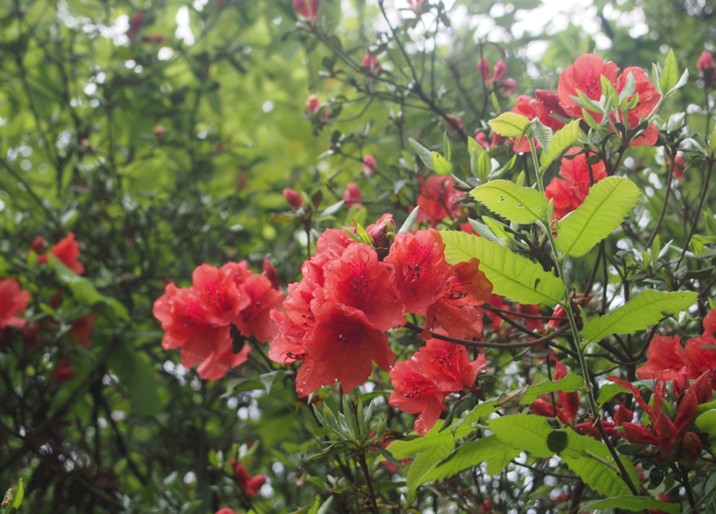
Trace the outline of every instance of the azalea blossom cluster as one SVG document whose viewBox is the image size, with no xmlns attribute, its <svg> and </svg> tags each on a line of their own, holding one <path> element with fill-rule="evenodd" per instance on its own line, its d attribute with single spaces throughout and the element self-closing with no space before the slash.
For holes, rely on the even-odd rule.
<svg viewBox="0 0 716 514">
<path fill-rule="evenodd" d="M 438 232 L 431 229 L 397 234 L 391 242 L 395 227 L 390 216 L 386 215 L 364 231 L 370 242 L 362 241 L 357 233 L 336 229 L 328 229 L 317 239 L 317 252 L 302 265 L 303 280 L 290 285 L 282 309 L 273 311 L 271 315 L 277 326 L 277 333 L 272 342 L 268 357 L 283 364 L 302 362 L 296 380 L 296 390 L 302 396 L 339 380 L 346 392 L 365 382 L 371 374 L 373 362 L 387 371 L 397 358 L 388 343 L 387 330 L 406 325 L 406 312 L 425 317 L 425 334 L 438 331 L 458 337 L 478 339 L 482 332 L 482 311 L 477 307 L 485 302 L 491 291 L 491 285 L 480 271 L 477 259 L 454 266 L 449 265 L 444 258 L 444 244 Z M 399 372 L 394 377 L 400 389 L 403 374 Z M 451 387 L 443 386 L 441 394 L 445 395 Z M 462 357 L 463 353 L 456 349 L 454 355 Z M 453 356 L 446 360 L 453 366 Z M 460 383 L 470 382 L 465 377 Z"/>
<path fill-rule="evenodd" d="M 559 78 L 556 92 L 551 90 L 537 90 L 534 98 L 524 95 L 520 96 L 513 111 L 530 119 L 537 118 L 544 125 L 556 131 L 572 119 L 578 118 L 601 123 L 605 116 L 595 106 L 606 91 L 602 90 L 602 76 L 619 95 L 625 92 L 628 95 L 625 112 L 612 112 L 609 119 L 615 124 L 624 122 L 632 129 L 639 128 L 640 132 L 630 140 L 630 145 L 639 145 L 650 146 L 656 143 L 658 136 L 657 126 L 653 123 L 641 129 L 640 125 L 656 108 L 661 98 L 655 87 L 649 80 L 643 69 L 638 67 L 627 67 L 619 73 L 619 67 L 614 62 L 604 62 L 601 57 L 594 54 L 584 54 L 576 59 L 572 65 L 564 69 Z M 520 152 L 529 151 L 529 142 L 520 137 L 514 144 L 514 150 Z"/>
<path fill-rule="evenodd" d="M 559 176 L 554 178 L 545 189 L 545 196 L 553 201 L 555 219 L 560 219 L 580 206 L 584 201 L 591 185 L 607 177 L 605 166 L 601 160 L 593 164 L 589 162 L 590 154 L 584 152 L 579 148 L 575 147 L 566 152 L 566 156 L 561 159 L 560 164 Z"/>
<path fill-rule="evenodd" d="M 623 403 L 618 405 L 612 417 L 612 421 L 604 420 L 600 422 L 605 435 L 622 438 L 633 444 L 643 444 L 655 447 L 655 457 L 661 461 L 675 457 L 698 458 L 704 446 L 702 439 L 692 426 L 701 405 L 712 400 L 712 390 L 716 388 L 713 371 L 716 367 L 716 336 L 716 310 L 712 310 L 704 318 L 704 330 L 701 336 L 689 339 L 685 347 L 681 346 L 679 337 L 655 336 L 650 342 L 647 362 L 635 372 L 640 381 L 654 380 L 653 401 L 646 401 L 637 387 L 629 382 L 616 376 L 611 376 L 607 379 L 620 386 L 632 395 L 643 415 L 638 423 L 636 413 Z M 558 391 L 554 401 L 547 396 L 538 398 L 531 405 L 532 410 L 538 414 L 559 419 L 564 425 L 573 427 L 579 432 L 600 439 L 602 435 L 592 421 L 584 421 L 578 424 L 580 399 L 578 393 Z M 554 379 L 559 380 L 567 375 L 566 366 L 556 359 Z"/>
<path fill-rule="evenodd" d="M 218 268 L 205 263 L 194 270 L 191 287 L 179 288 L 173 283 L 168 284 L 163 295 L 155 301 L 153 311 L 165 332 L 161 343 L 165 349 L 179 348 L 182 365 L 188 368 L 198 366 L 198 376 L 203 379 L 217 379 L 223 377 L 227 371 L 240 365 L 248 359 L 250 348 L 241 338 L 254 338 L 261 342 L 268 342 L 273 336 L 276 330 L 269 317 L 269 312 L 281 303 L 283 295 L 278 287 L 275 271 L 268 261 L 264 262 L 263 274 L 252 273 L 246 261 L 238 262 L 229 262 Z"/>
</svg>

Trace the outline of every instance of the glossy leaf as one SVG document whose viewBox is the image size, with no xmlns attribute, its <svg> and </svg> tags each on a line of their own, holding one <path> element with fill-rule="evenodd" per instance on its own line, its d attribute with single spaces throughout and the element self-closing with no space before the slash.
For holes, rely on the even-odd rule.
<svg viewBox="0 0 716 514">
<path fill-rule="evenodd" d="M 588 341 L 597 342 L 604 338 L 614 334 L 628 334 L 645 329 L 656 324 L 665 316 L 676 314 L 688 308 L 696 302 L 699 293 L 693 292 L 665 292 L 648 290 L 640 293 L 624 305 L 603 316 L 591 319 L 585 325 L 582 332 L 583 337 Z"/>
<path fill-rule="evenodd" d="M 545 219 L 547 206 L 547 198 L 535 189 L 517 186 L 513 182 L 506 180 L 494 180 L 472 190 L 471 195 L 493 212 L 511 221 L 522 224 L 529 224 L 539 220 Z"/>
<path fill-rule="evenodd" d="M 505 137 L 518 137 L 522 136 L 530 125 L 530 120 L 524 116 L 511 112 L 506 112 L 489 121 L 489 124 L 493 131 L 499 135 Z"/>
<path fill-rule="evenodd" d="M 582 205 L 559 221 L 558 236 L 555 241 L 557 249 L 563 254 L 575 257 L 579 257 L 586 254 L 598 243 L 618 228 L 630 210 L 635 206 L 639 199 L 640 192 L 636 185 L 626 178 L 614 177 L 607 177 L 591 187 L 587 196 Z"/>
<path fill-rule="evenodd" d="M 579 124 L 581 120 L 575 119 L 570 122 L 553 134 L 550 145 L 542 152 L 540 159 L 540 164 L 543 170 L 545 169 L 565 151 L 577 143 L 582 134 Z"/>
<path fill-rule="evenodd" d="M 445 254 L 447 262 L 454 264 L 476 258 L 480 260 L 480 269 L 493 285 L 493 292 L 522 304 L 532 304 L 536 303 L 553 306 L 562 300 L 566 291 L 561 279 L 546 271 L 538 264 L 509 250 L 497 243 L 467 233 L 455 231 L 445 231 L 440 233 L 446 246 Z"/>
</svg>

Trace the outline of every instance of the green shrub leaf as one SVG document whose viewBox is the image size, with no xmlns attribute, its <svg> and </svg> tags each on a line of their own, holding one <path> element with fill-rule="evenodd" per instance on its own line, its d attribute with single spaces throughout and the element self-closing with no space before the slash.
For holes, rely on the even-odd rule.
<svg viewBox="0 0 716 514">
<path fill-rule="evenodd" d="M 631 496 L 620 496 L 587 502 L 582 507 L 589 510 L 616 509 L 638 512 L 648 510 L 657 510 L 672 514 L 677 514 L 682 511 L 680 505 L 671 503 L 662 502 L 649 497 Z"/>
<path fill-rule="evenodd" d="M 471 195 L 493 212 L 511 221 L 522 224 L 529 224 L 541 219 L 545 219 L 547 207 L 547 198 L 538 191 L 531 188 L 521 187 L 508 180 L 494 180 L 472 190 Z"/>
<path fill-rule="evenodd" d="M 558 236 L 555 241 L 557 249 L 564 254 L 575 257 L 579 257 L 586 254 L 594 246 L 614 231 L 621 223 L 629 212 L 638 202 L 640 192 L 636 185 L 628 179 L 617 177 L 607 177 L 592 186 L 584 202 L 577 209 L 566 216 L 559 223 Z"/>
<path fill-rule="evenodd" d="M 534 385 L 529 387 L 519 402 L 523 405 L 528 405 L 535 401 L 540 395 L 559 391 L 566 392 L 573 392 L 583 389 L 584 383 L 584 379 L 580 376 L 570 372 L 568 375 L 561 379 L 554 381 L 549 381 L 539 384 Z"/>
<path fill-rule="evenodd" d="M 511 112 L 506 112 L 489 121 L 489 124 L 493 131 L 504 137 L 518 137 L 522 136 L 530 125 L 530 120 L 524 116 Z"/>
<path fill-rule="evenodd" d="M 452 264 L 476 258 L 480 260 L 480 268 L 493 285 L 493 291 L 519 303 L 528 304 L 536 303 L 553 306 L 560 302 L 565 293 L 565 286 L 559 278 L 543 269 L 540 265 L 522 256 L 516 254 L 499 244 L 467 233 L 456 231 L 442 231 L 441 235 L 446 246 L 445 255 L 447 261 Z"/>
<path fill-rule="evenodd" d="M 579 126 L 580 120 L 575 119 L 553 134 L 550 144 L 543 152 L 540 159 L 540 164 L 543 170 L 547 168 L 551 163 L 565 151 L 574 145 L 579 139 L 582 134 L 582 132 Z"/>
<path fill-rule="evenodd" d="M 589 320 L 585 325 L 582 334 L 585 339 L 592 342 L 596 342 L 613 334 L 628 334 L 645 329 L 656 324 L 666 315 L 676 314 L 688 308 L 696 302 L 699 293 L 693 292 L 664 292 L 652 290 L 646 290 L 633 297 L 629 302 L 606 315 Z"/>
</svg>

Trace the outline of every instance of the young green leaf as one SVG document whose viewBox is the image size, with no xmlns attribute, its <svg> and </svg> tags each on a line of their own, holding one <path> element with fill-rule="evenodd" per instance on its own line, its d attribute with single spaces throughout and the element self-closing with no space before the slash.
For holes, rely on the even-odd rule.
<svg viewBox="0 0 716 514">
<path fill-rule="evenodd" d="M 597 342 L 613 334 L 628 334 L 645 329 L 658 323 L 664 316 L 675 314 L 687 309 L 696 302 L 699 293 L 693 292 L 664 292 L 652 290 L 646 290 L 633 297 L 629 302 L 606 315 L 589 320 L 585 325 L 582 332 L 583 337 L 588 341 Z"/>
<path fill-rule="evenodd" d="M 534 137 L 542 148 L 546 148 L 549 146 L 552 139 L 553 133 L 552 129 L 542 124 L 536 116 L 531 122 L 532 128 L 532 133 Z"/>
<path fill-rule="evenodd" d="M 716 409 L 711 409 L 699 415 L 696 419 L 696 425 L 699 429 L 701 431 L 709 435 L 709 444 L 712 448 L 716 448 Z"/>
<path fill-rule="evenodd" d="M 679 80 L 679 71 L 676 57 L 672 49 L 670 49 L 666 57 L 659 81 L 660 90 L 664 93 L 668 92 L 676 85 Z"/>
<path fill-rule="evenodd" d="M 432 162 L 434 171 L 439 175 L 449 175 L 452 171 L 452 164 L 444 157 L 440 153 L 433 151 L 432 154 Z"/>
<path fill-rule="evenodd" d="M 573 373 L 570 373 L 562 379 L 555 381 L 547 381 L 540 384 L 533 385 L 529 387 L 519 402 L 523 405 L 528 405 L 535 401 L 542 394 L 560 391 L 565 392 L 572 392 L 581 390 L 584 386 L 584 379 L 580 376 Z"/>
<path fill-rule="evenodd" d="M 527 414 L 515 414 L 489 420 L 490 429 L 500 441 L 510 445 L 514 448 L 524 450 L 536 457 L 546 458 L 550 457 L 555 453 L 547 446 L 547 439 L 554 429 L 550 426 L 548 421 L 545 417 Z"/>
<path fill-rule="evenodd" d="M 431 151 L 412 138 L 409 138 L 408 141 L 411 146 L 418 156 L 423 163 L 425 167 L 434 172 L 433 160 L 433 156 Z"/>
<path fill-rule="evenodd" d="M 578 118 L 568 123 L 554 134 L 550 144 L 542 153 L 540 160 L 540 164 L 543 170 L 547 168 L 550 164 L 564 152 L 576 143 L 582 135 L 582 132 L 579 125 L 580 121 Z"/>
<path fill-rule="evenodd" d="M 558 236 L 555 241 L 557 249 L 564 254 L 575 257 L 579 257 L 586 254 L 591 248 L 604 239 L 616 229 L 639 200 L 640 191 L 634 183 L 628 179 L 617 177 L 608 177 L 592 185 L 585 200 L 577 209 L 566 216 L 559 223 Z"/>
<path fill-rule="evenodd" d="M 471 195 L 493 212 L 511 221 L 522 224 L 528 224 L 545 219 L 546 214 L 547 200 L 540 192 L 531 188 L 517 186 L 513 182 L 506 180 L 494 180 L 472 190 Z"/>
<path fill-rule="evenodd" d="M 456 231 L 442 231 L 441 235 L 446 246 L 445 253 L 446 260 L 452 264 L 476 258 L 480 260 L 480 268 L 493 285 L 493 291 L 519 303 L 528 304 L 536 303 L 553 306 L 561 301 L 565 293 L 565 286 L 559 278 L 543 269 L 539 264 L 519 255 L 496 243 L 467 233 Z"/>
<path fill-rule="evenodd" d="M 460 472 L 487 462 L 487 474 L 492 475 L 499 474 L 509 462 L 520 454 L 520 450 L 515 449 L 510 445 L 499 440 L 496 436 L 492 435 L 460 445 L 455 452 L 447 457 L 424 477 L 425 482 L 452 477 Z"/>
<path fill-rule="evenodd" d="M 651 510 L 656 510 L 665 512 L 669 514 L 677 514 L 681 512 L 681 508 L 678 504 L 662 502 L 652 498 L 639 496 L 619 496 L 617 497 L 608 498 L 588 502 L 583 504 L 583 508 L 590 510 L 615 509 L 636 512 Z"/>
<path fill-rule="evenodd" d="M 530 125 L 530 120 L 524 116 L 511 112 L 506 112 L 488 122 L 493 131 L 504 137 L 518 137 L 522 136 Z"/>
</svg>

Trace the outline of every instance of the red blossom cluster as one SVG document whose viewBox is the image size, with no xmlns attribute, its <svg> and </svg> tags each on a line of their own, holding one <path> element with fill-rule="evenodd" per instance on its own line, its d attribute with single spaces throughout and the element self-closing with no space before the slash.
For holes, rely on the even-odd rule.
<svg viewBox="0 0 716 514">
<path fill-rule="evenodd" d="M 173 282 L 166 286 L 165 294 L 154 302 L 153 315 L 159 320 L 165 333 L 162 342 L 164 349 L 180 348 L 181 364 L 188 368 L 198 365 L 198 376 L 203 379 L 217 379 L 223 377 L 229 369 L 237 367 L 248 359 L 250 348 L 245 344 L 236 350 L 235 344 L 241 342 L 232 337 L 232 328 L 245 338 L 253 337 L 261 342 L 268 342 L 275 334 L 275 327 L 269 317 L 269 311 L 281 303 L 283 295 L 275 282 L 272 266 L 267 265 L 261 275 L 250 272 L 246 260 L 239 263 L 230 262 L 219 268 L 204 264 L 195 269 L 192 278 L 192 287 L 178 288 Z"/>
<path fill-rule="evenodd" d="M 84 266 L 79 260 L 80 251 L 78 242 L 76 241 L 74 233 L 70 233 L 50 248 L 50 252 L 64 265 L 78 275 L 84 274 Z M 46 244 L 45 240 L 40 236 L 36 236 L 31 245 L 31 249 L 38 254 L 38 262 L 46 264 L 48 259 L 48 253 L 41 254 L 40 252 L 44 251 Z"/>
<path fill-rule="evenodd" d="M 232 468 L 234 474 L 234 478 L 248 497 L 254 497 L 266 482 L 266 477 L 262 474 L 258 474 L 254 476 L 251 476 L 245 466 L 234 458 L 230 458 L 229 462 Z"/>
<path fill-rule="evenodd" d="M 444 401 L 447 395 L 472 387 L 480 371 L 487 367 L 486 357 L 481 354 L 474 361 L 470 361 L 467 349 L 463 346 L 434 338 L 428 340 L 425 346 L 416 352 L 411 359 L 397 363 L 391 371 L 390 376 L 395 389 L 391 394 L 389 401 L 391 405 L 408 413 L 419 414 L 414 424 L 417 433 L 425 435 L 436 422 L 445 406 Z"/>
<path fill-rule="evenodd" d="M 465 197 L 465 193 L 461 192 L 456 189 L 454 180 L 448 176 L 433 175 L 421 183 L 420 195 L 417 200 L 417 205 L 420 209 L 418 215 L 418 221 L 421 222 L 427 221 L 433 228 L 439 223 L 446 218 L 456 219 L 460 212 L 460 206 L 456 203 Z"/>
<path fill-rule="evenodd" d="M 643 69 L 636 67 L 627 67 L 620 73 L 617 65 L 612 62 L 605 62 L 596 54 L 584 54 L 576 59 L 573 64 L 563 70 L 558 81 L 557 92 L 546 90 L 537 90 L 535 98 L 520 96 L 517 100 L 517 104 L 513 111 L 530 119 L 538 118 L 540 122 L 554 130 L 559 130 L 568 120 L 589 116 L 599 123 L 603 120 L 603 115 L 592 108 L 578 103 L 579 91 L 592 101 L 599 102 L 602 92 L 601 76 L 605 77 L 618 93 L 622 92 L 627 84 L 630 75 L 636 83 L 634 93 L 627 99 L 631 102 L 636 96 L 636 104 L 623 113 L 624 119 L 612 119 L 615 123 L 624 122 L 632 129 L 636 129 L 644 119 L 648 117 L 657 106 L 661 96 L 648 78 Z M 629 144 L 649 146 L 654 145 L 658 137 L 658 130 L 655 124 L 651 124 L 632 140 Z M 529 144 L 522 138 L 515 142 L 515 151 L 523 152 L 529 150 Z"/>
<path fill-rule="evenodd" d="M 672 380 L 676 379 L 684 372 L 689 379 L 698 379 L 706 372 L 716 369 L 716 338 L 713 334 L 716 330 L 716 310 L 711 310 L 705 316 L 703 322 L 703 334 L 699 337 L 690 338 L 683 348 L 678 336 L 672 337 L 657 335 L 651 339 L 647 352 L 647 362 L 636 372 L 639 379 Z"/>
<path fill-rule="evenodd" d="M 559 219 L 574 210 L 582 204 L 588 193 L 591 185 L 607 177 L 604 163 L 600 161 L 593 164 L 589 163 L 589 154 L 579 153 L 580 149 L 575 147 L 566 152 L 566 157 L 561 158 L 559 177 L 555 177 L 545 189 L 545 197 L 553 200 L 554 210 L 554 218 Z"/>
<path fill-rule="evenodd" d="M 517 85 L 515 80 L 511 78 L 504 78 L 507 71 L 507 64 L 501 59 L 496 62 L 491 73 L 490 64 L 487 58 L 483 56 L 477 63 L 477 69 L 482 78 L 487 90 L 496 92 L 503 95 L 508 96 L 512 94 L 516 91 Z"/>
<path fill-rule="evenodd" d="M 2 278 L 0 281 L 0 330 L 10 327 L 22 328 L 26 325 L 26 320 L 17 316 L 25 311 L 31 297 L 29 292 L 21 289 L 21 285 L 16 280 L 9 278 Z"/>
<path fill-rule="evenodd" d="M 315 21 L 320 5 L 320 0 L 293 0 L 293 4 L 295 12 L 304 19 L 311 22 Z"/>
<path fill-rule="evenodd" d="M 386 330 L 405 325 L 405 312 L 425 316 L 425 331 L 440 329 L 444 332 L 477 338 L 482 332 L 482 311 L 476 306 L 484 303 L 491 291 L 491 285 L 479 270 L 477 260 L 451 267 L 444 259 L 444 243 L 436 230 L 421 230 L 396 235 L 391 245 L 388 235 L 394 233 L 392 219 L 387 215 L 366 230 L 373 244 L 367 244 L 345 230 L 329 229 L 318 238 L 316 254 L 302 265 L 303 279 L 289 286 L 283 309 L 273 311 L 272 316 L 278 327 L 278 332 L 271 345 L 269 358 L 285 364 L 302 361 L 295 384 L 297 392 L 303 397 L 324 385 L 332 385 L 337 379 L 347 392 L 365 382 L 371 374 L 373 361 L 386 371 L 395 362 L 395 353 L 389 348 Z"/>
</svg>

